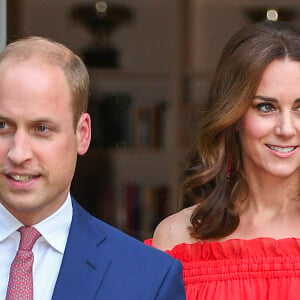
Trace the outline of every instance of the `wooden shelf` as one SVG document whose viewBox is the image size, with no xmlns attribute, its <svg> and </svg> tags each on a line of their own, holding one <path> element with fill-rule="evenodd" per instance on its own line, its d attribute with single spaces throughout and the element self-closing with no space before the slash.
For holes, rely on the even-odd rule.
<svg viewBox="0 0 300 300">
<path fill-rule="evenodd" d="M 89 73 L 92 81 L 93 80 L 97 80 L 112 81 L 116 80 L 117 81 L 121 80 L 130 81 L 134 80 L 134 81 L 138 80 L 139 81 L 162 81 L 169 80 L 171 75 L 170 73 L 147 72 L 136 72 L 128 70 L 121 69 L 115 68 L 116 69 L 102 68 L 89 68 Z"/>
</svg>

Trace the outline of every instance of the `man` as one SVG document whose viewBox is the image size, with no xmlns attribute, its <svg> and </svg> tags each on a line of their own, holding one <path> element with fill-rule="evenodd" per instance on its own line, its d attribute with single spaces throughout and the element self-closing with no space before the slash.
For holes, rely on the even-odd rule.
<svg viewBox="0 0 300 300">
<path fill-rule="evenodd" d="M 17 288 L 17 293 L 23 294 L 24 285 L 20 288 L 14 277 L 16 272 L 13 266 L 18 248 L 23 243 L 18 228 L 33 228 L 42 236 L 37 237 L 32 249 L 26 251 L 35 257 L 30 277 L 34 287 L 25 286 L 26 294 L 33 293 L 34 300 L 58 299 L 86 300 L 93 299 L 131 299 L 185 299 L 183 284 L 181 278 L 181 264 L 166 254 L 151 248 L 115 229 L 93 217 L 80 207 L 70 195 L 69 191 L 76 164 L 77 154 L 84 155 L 88 149 L 91 138 L 91 117 L 86 113 L 89 81 L 85 66 L 77 56 L 61 44 L 40 37 L 31 37 L 9 44 L 0 55 L 0 254 L 0 298 L 4 299 L 7 291 L 12 295 Z M 33 298 L 17 298 L 13 295 L 5 299 L 29 299 Z"/>
</svg>

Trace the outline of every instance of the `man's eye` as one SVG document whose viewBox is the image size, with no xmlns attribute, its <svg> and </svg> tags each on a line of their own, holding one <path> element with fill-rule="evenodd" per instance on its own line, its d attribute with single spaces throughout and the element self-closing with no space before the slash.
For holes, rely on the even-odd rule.
<svg viewBox="0 0 300 300">
<path fill-rule="evenodd" d="M 274 106 L 272 104 L 268 103 L 260 103 L 256 105 L 255 108 L 260 111 L 265 113 L 275 110 Z"/>
<path fill-rule="evenodd" d="M 6 128 L 6 124 L 7 126 L 6 122 L 2 121 L 0 121 L 0 129 L 2 129 Z"/>
<path fill-rule="evenodd" d="M 48 130 L 48 127 L 43 125 L 39 125 L 38 127 L 37 125 L 37 131 L 42 132 L 44 132 Z"/>
</svg>

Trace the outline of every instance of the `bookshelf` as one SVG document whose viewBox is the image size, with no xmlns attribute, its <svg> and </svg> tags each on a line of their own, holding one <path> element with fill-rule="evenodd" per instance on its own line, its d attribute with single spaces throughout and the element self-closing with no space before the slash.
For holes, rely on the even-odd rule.
<svg viewBox="0 0 300 300">
<path fill-rule="evenodd" d="M 183 120 L 181 105 L 185 92 L 183 71 L 184 63 L 184 24 L 185 19 L 184 0 L 167 0 L 159 4 L 144 0 L 142 1 L 128 1 L 128 5 L 134 5 L 136 13 L 136 23 L 130 28 L 124 29 L 132 48 L 136 44 L 135 49 L 127 49 L 128 45 L 123 47 L 122 68 L 100 68 L 90 67 L 89 71 L 91 82 L 91 96 L 89 109 L 93 119 L 93 127 L 94 137 L 88 156 L 92 156 L 91 160 L 98 160 L 102 155 L 108 163 L 108 172 L 110 180 L 100 198 L 96 201 L 100 206 L 96 211 L 95 215 L 116 226 L 122 230 L 142 240 L 152 236 L 154 229 L 158 222 L 168 215 L 176 211 L 178 204 L 178 187 L 181 175 L 183 155 L 179 129 L 184 125 L 179 120 Z M 102 214 L 103 206 L 113 208 L 114 213 L 108 212 Z M 134 42 L 130 41 L 135 34 L 139 35 Z M 132 29 L 132 37 L 127 35 Z M 101 205 L 102 201 L 107 204 Z"/>
<path fill-rule="evenodd" d="M 176 140 L 178 132 L 173 122 L 177 120 L 173 115 L 177 110 L 175 109 L 172 73 L 142 72 L 132 72 L 93 68 L 89 70 L 91 81 L 91 96 L 89 109 L 93 119 L 93 141 L 88 155 L 106 154 L 109 161 L 112 175 L 108 193 L 112 198 L 115 214 L 112 219 L 107 221 L 132 235 L 141 239 L 151 236 L 155 227 L 161 219 L 175 211 L 177 206 L 177 191 L 179 176 L 179 148 Z"/>
</svg>

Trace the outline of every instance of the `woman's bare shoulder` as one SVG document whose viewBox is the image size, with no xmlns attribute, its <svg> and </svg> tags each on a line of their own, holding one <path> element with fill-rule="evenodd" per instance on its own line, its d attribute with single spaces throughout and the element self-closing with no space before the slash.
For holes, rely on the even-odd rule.
<svg viewBox="0 0 300 300">
<path fill-rule="evenodd" d="M 189 230 L 191 226 L 190 219 L 195 206 L 191 206 L 180 211 L 166 218 L 162 221 L 158 225 L 155 230 L 153 238 L 153 246 L 159 249 L 164 250 L 171 250 L 175 245 L 183 243 L 192 243 L 196 241 L 190 234 L 190 230 Z"/>
</svg>

